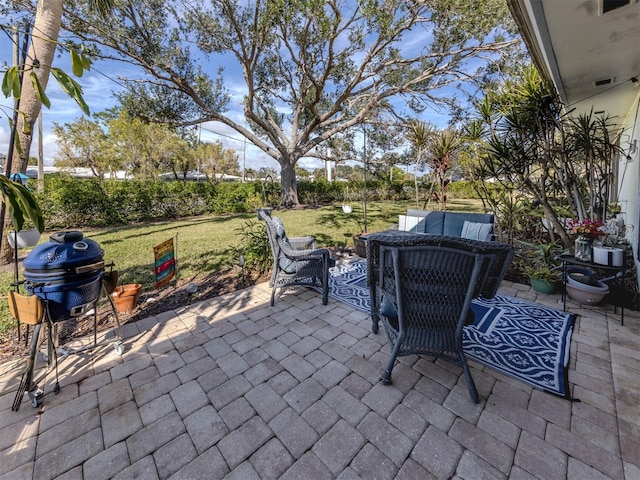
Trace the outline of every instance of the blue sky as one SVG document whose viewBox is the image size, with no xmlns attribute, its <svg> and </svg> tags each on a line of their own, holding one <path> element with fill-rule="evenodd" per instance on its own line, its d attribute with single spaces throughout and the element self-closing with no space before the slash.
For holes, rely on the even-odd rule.
<svg viewBox="0 0 640 480">
<path fill-rule="evenodd" d="M 141 78 L 140 71 L 125 63 L 99 61 L 77 81 L 81 84 L 85 100 L 93 114 L 117 105 L 113 93 L 124 89 L 118 81 L 118 77 Z M 52 130 L 54 123 L 62 124 L 73 121 L 83 115 L 76 103 L 64 94 L 52 77 L 47 88 L 47 94 L 51 100 L 51 109 L 43 108 L 43 138 L 45 165 L 53 165 L 58 149 Z M 200 138 L 205 141 L 221 141 L 225 147 L 237 151 L 241 168 L 245 164 L 247 168 L 259 169 L 264 166 L 280 170 L 277 162 L 250 143 L 246 141 L 246 159 L 244 152 L 244 137 L 223 124 L 211 122 L 203 125 Z M 238 67 L 231 61 L 225 65 L 225 86 L 229 91 L 231 98 L 228 115 L 238 123 L 244 123 L 241 104 L 245 89 L 245 85 Z M 5 117 L 0 123 L 0 152 L 8 152 L 9 128 L 8 121 Z M 0 64 L 11 64 L 11 43 L 5 36 L 0 43 Z M 445 112 L 431 112 L 422 115 L 423 119 L 439 126 L 444 126 L 448 118 Z M 54 65 L 70 73 L 69 55 L 63 52 L 58 54 L 54 61 Z M 410 37 L 404 46 L 408 49 L 414 48 L 424 42 L 424 36 L 415 35 Z M 315 168 L 323 166 L 318 160 L 302 158 L 298 164 L 307 168 Z M 5 114 L 10 111 L 13 99 L 6 99 L 0 95 L 0 104 Z M 206 64 L 210 72 L 215 72 L 217 66 L 208 60 Z M 37 145 L 34 141 L 30 155 L 35 156 L 37 152 Z"/>
</svg>

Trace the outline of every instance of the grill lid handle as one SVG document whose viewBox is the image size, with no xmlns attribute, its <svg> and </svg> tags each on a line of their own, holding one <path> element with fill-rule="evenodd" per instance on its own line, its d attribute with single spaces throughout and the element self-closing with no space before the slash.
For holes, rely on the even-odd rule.
<svg viewBox="0 0 640 480">
<path fill-rule="evenodd" d="M 61 231 L 51 235 L 50 238 L 51 241 L 56 243 L 77 242 L 83 239 L 83 233 L 79 231 Z"/>
</svg>

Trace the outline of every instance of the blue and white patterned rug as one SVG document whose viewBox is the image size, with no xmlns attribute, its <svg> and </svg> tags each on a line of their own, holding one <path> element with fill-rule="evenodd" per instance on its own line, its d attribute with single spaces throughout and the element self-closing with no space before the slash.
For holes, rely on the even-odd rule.
<svg viewBox="0 0 640 480">
<path fill-rule="evenodd" d="M 474 324 L 464 328 L 464 350 L 467 357 L 536 388 L 569 398 L 567 371 L 570 342 L 575 315 L 548 307 L 534 304 L 504 295 L 496 295 L 492 300 L 479 299 L 473 300 L 472 307 L 476 318 Z M 370 297 L 366 279 L 366 261 L 358 261 L 336 267 L 330 270 L 329 294 L 332 298 L 365 312 L 370 312 Z"/>
</svg>

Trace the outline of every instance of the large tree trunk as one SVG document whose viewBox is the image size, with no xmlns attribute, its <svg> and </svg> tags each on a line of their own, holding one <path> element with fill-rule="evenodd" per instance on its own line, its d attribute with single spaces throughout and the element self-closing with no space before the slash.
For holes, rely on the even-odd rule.
<svg viewBox="0 0 640 480">
<path fill-rule="evenodd" d="M 30 78 L 30 74 L 35 61 L 40 67 L 33 69 L 36 74 L 43 89 L 46 89 L 55 52 L 60 28 L 63 8 L 63 0 L 38 0 L 36 12 L 21 89 L 20 110 L 24 115 L 19 115 L 16 125 L 16 133 L 21 149 L 21 154 L 14 147 L 12 168 L 10 173 L 21 172 L 26 172 L 33 138 L 34 124 L 40 113 L 42 104 L 37 96 Z M 4 233 L 11 227 L 10 222 L 5 215 L 4 227 L 0 233 L 0 264 L 7 264 L 13 260 L 12 250 L 6 241 Z"/>
<path fill-rule="evenodd" d="M 299 205 L 297 190 L 297 181 L 295 173 L 295 162 L 285 159 L 280 159 L 281 171 L 281 189 L 282 193 L 281 198 L 281 205 L 285 207 L 291 207 Z"/>
<path fill-rule="evenodd" d="M 21 89 L 20 110 L 24 115 L 20 115 L 17 124 L 17 133 L 22 151 L 14 165 L 12 172 L 25 172 L 27 167 L 33 136 L 33 130 L 35 122 L 41 110 L 42 105 L 37 96 L 29 76 L 35 61 L 40 67 L 33 69 L 36 74 L 43 88 L 46 89 L 56 48 L 61 22 L 63 4 L 61 0 L 40 0 L 38 3 L 24 75 Z M 25 134 L 25 123 L 29 132 Z"/>
</svg>

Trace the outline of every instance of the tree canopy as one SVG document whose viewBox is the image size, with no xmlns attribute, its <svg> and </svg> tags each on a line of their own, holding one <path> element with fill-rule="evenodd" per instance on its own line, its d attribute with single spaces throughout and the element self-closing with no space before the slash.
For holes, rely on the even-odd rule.
<svg viewBox="0 0 640 480">
<path fill-rule="evenodd" d="M 241 134 L 280 164 L 283 205 L 298 204 L 295 166 L 298 160 L 335 136 L 396 109 L 415 111 L 457 105 L 464 94 L 473 94 L 473 87 L 467 86 L 456 94 L 449 89 L 474 79 L 486 80 L 505 60 L 509 47 L 520 47 L 504 0 L 430 0 L 258 0 L 243 2 L 228 0 L 145 0 L 117 4 L 108 22 L 99 17 L 84 0 L 65 1 L 64 26 L 83 42 L 97 46 L 102 57 L 117 59 L 140 67 L 146 76 L 124 80 L 129 90 L 120 97 L 125 108 L 134 116 L 185 125 L 211 121 L 223 123 Z M 244 117 L 241 121 L 230 109 L 231 97 L 240 90 Z M 241 86 L 231 84 L 242 79 Z"/>
</svg>

